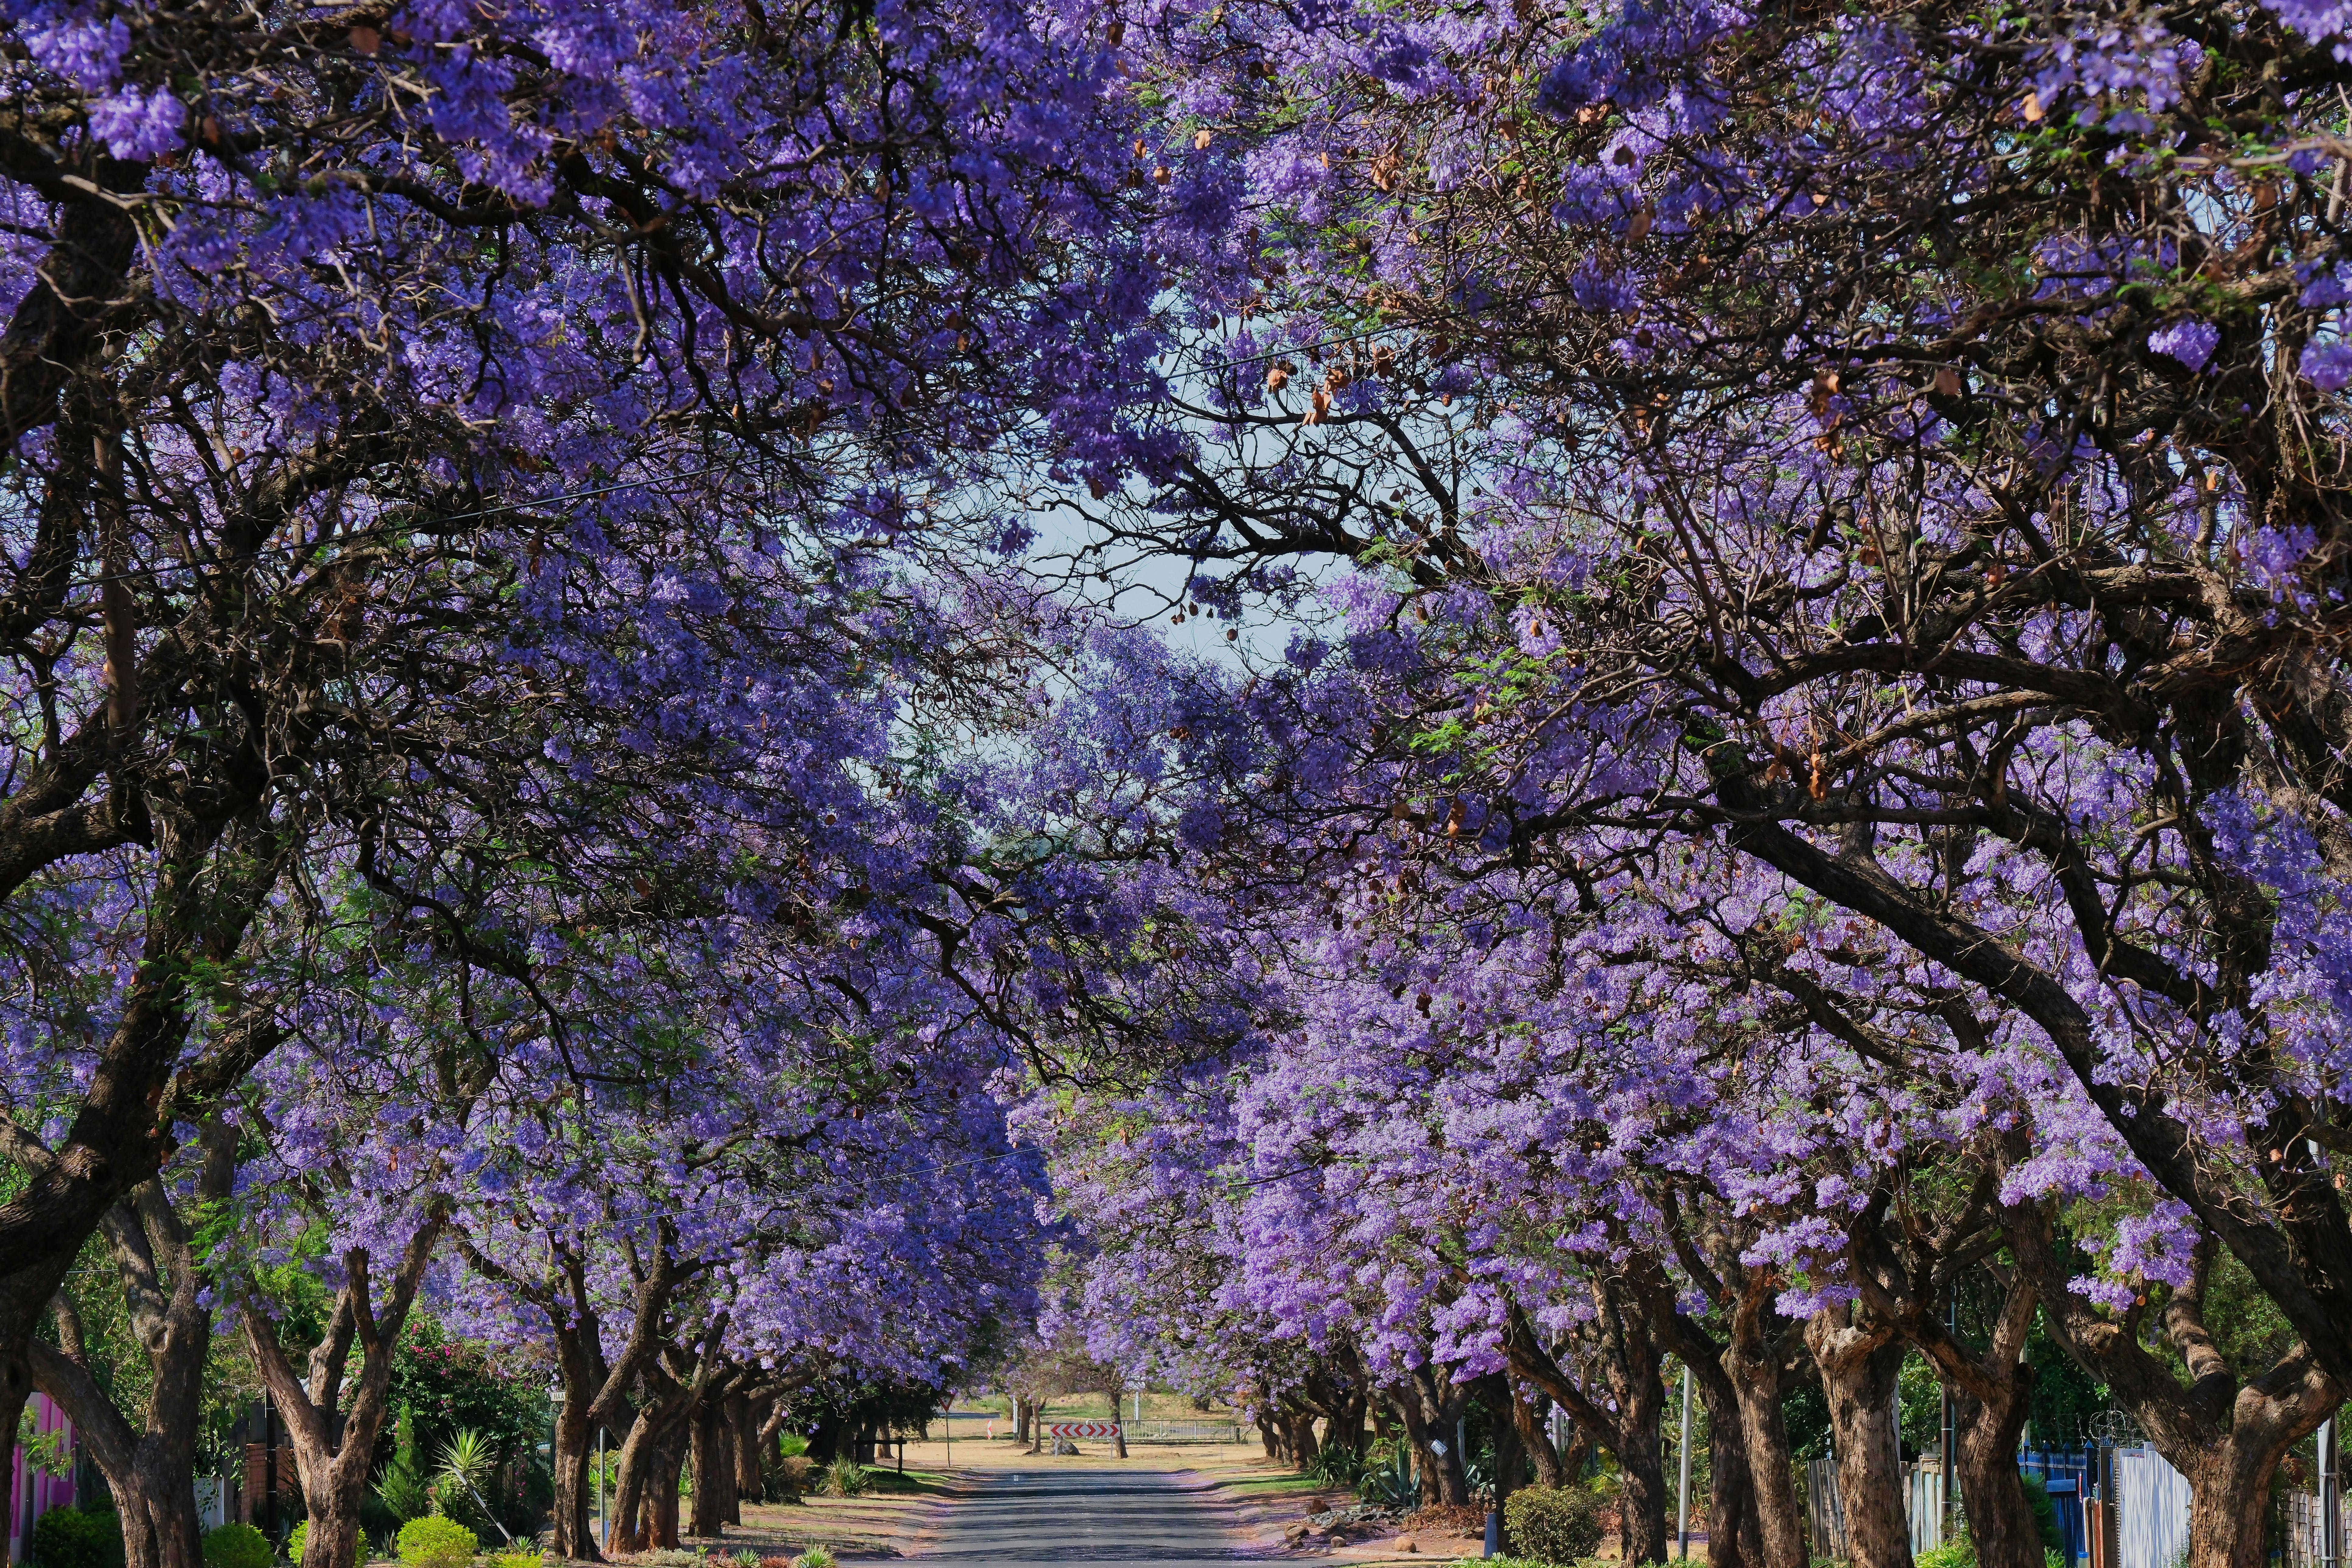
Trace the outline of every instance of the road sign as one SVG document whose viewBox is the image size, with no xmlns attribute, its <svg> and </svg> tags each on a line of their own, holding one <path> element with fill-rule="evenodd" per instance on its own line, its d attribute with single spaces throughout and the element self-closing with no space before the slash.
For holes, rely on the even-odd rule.
<svg viewBox="0 0 2352 1568">
<path fill-rule="evenodd" d="M 1116 1423 L 1105 1421 L 1047 1424 L 1045 1431 L 1048 1436 L 1074 1438 L 1081 1437 L 1108 1438 L 1118 1436 L 1118 1428 Z"/>
</svg>

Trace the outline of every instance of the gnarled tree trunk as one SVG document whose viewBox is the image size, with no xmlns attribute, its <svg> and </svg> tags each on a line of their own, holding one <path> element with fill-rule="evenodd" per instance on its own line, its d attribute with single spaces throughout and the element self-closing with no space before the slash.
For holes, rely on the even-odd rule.
<svg viewBox="0 0 2352 1568">
<path fill-rule="evenodd" d="M 1792 1456 L 1782 1409 L 1789 1354 L 1780 1342 L 1771 1283 L 1759 1268 L 1743 1279 L 1729 1315 L 1730 1332 L 1720 1363 L 1735 1394 L 1740 1436 L 1752 1489 L 1761 1568 L 1809 1568 L 1802 1513 L 1792 1483 Z"/>
<path fill-rule="evenodd" d="M 1805 1339 L 1819 1372 L 1830 1410 L 1841 1500 L 1850 1556 L 1854 1568 L 1912 1568 L 1898 1433 L 1895 1421 L 1895 1399 L 1906 1345 L 1885 1319 L 1858 1312 L 1850 1302 L 1822 1309 L 1806 1321 Z"/>
<path fill-rule="evenodd" d="M 276 1326 L 251 1299 L 243 1318 L 248 1345 L 287 1428 L 309 1517 L 301 1568 L 353 1568 L 362 1552 L 361 1512 L 369 1488 L 375 1442 L 389 1415 L 393 1354 L 431 1256 L 446 1227 L 446 1217 L 435 1214 L 413 1232 L 379 1310 L 367 1249 L 354 1247 L 344 1254 L 346 1281 L 324 1337 L 310 1351 L 308 1379 L 297 1372 L 277 1337 Z M 349 1353 L 355 1342 L 364 1355 L 344 1409 L 344 1377 Z"/>
<path fill-rule="evenodd" d="M 121 1522 L 127 1568 L 201 1568 L 200 1529 L 194 1491 L 194 1454 L 201 1431 L 203 1379 L 212 1342 L 213 1321 L 194 1247 L 160 1179 L 150 1179 L 101 1222 L 111 1247 L 127 1316 L 149 1360 L 152 1378 L 142 1420 L 135 1428 L 92 1374 L 84 1348 L 80 1319 L 68 1294 L 61 1290 L 53 1305 L 60 1344 L 32 1343 L 28 1359 L 35 1379 L 74 1423 L 84 1448 L 103 1474 Z M 194 1193 L 200 1206 L 229 1193 L 235 1172 L 235 1131 L 215 1121 L 206 1123 Z"/>
<path fill-rule="evenodd" d="M 2152 1445 L 2188 1479 L 2192 1489 L 2188 1568 L 2262 1568 L 2266 1559 L 2265 1521 L 2271 1479 L 2287 1449 L 2315 1430 L 2347 1398 L 2347 1387 L 2323 1370 L 2307 1346 L 2298 1342 L 2263 1375 L 2242 1382 L 2220 1352 L 2204 1321 L 2204 1299 L 2219 1243 L 2208 1233 L 2196 1245 L 2189 1284 L 2173 1289 L 2162 1309 L 2161 1331 L 2186 1363 L 2191 1382 L 2184 1388 L 2168 1366 L 2140 1344 L 2146 1307 L 2137 1304 L 2112 1321 L 2067 1288 L 2071 1272 L 2059 1252 L 2048 1216 L 2037 1207 L 2017 1211 L 2004 1226 L 2021 1270 L 2039 1291 L 2053 1338 L 2131 1414 Z"/>
</svg>

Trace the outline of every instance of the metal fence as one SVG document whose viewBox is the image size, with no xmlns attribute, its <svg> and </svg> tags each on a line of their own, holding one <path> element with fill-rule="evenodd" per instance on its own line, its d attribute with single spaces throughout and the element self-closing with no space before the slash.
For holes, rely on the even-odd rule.
<svg viewBox="0 0 2352 1568">
<path fill-rule="evenodd" d="M 1128 1444 L 1239 1444 L 1244 1440 L 1244 1431 L 1255 1431 L 1235 1423 L 1213 1423 L 1154 1421 L 1138 1422 L 1129 1421 L 1124 1424 Z"/>
<path fill-rule="evenodd" d="M 2018 1456 L 2021 1474 L 2042 1481 L 2054 1510 L 2065 1558 L 2070 1565 L 2088 1563 L 2092 1568 L 2172 1568 L 2185 1548 L 2189 1493 L 2186 1479 L 2149 1447 L 2025 1448 Z M 1923 1458 L 1907 1468 L 1906 1495 L 1911 1549 L 1916 1555 L 1944 1544 L 1948 1522 L 1958 1528 L 1962 1500 L 1955 1495 L 1948 1510 L 1940 1461 Z M 1804 1470 L 1805 1504 L 1814 1558 L 1843 1561 L 1851 1558 L 1833 1459 L 1809 1460 Z M 2114 1527 L 2105 1549 L 2094 1552 L 2095 1526 L 2111 1517 Z M 2315 1549 L 2308 1561 L 2291 1559 L 2282 1568 L 2325 1568 Z"/>
</svg>

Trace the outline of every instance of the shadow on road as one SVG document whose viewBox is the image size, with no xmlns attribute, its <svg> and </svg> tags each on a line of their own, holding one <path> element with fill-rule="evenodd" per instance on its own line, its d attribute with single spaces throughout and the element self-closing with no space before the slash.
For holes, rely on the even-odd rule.
<svg viewBox="0 0 2352 1568">
<path fill-rule="evenodd" d="M 1237 1543 L 1231 1512 L 1208 1489 L 1161 1472 L 1067 1471 L 1007 1471 L 987 1476 L 974 1491 L 954 1502 L 935 1538 L 924 1543 L 913 1559 L 929 1563 L 969 1563 L 1012 1568 L 1025 1564 L 1105 1563 L 1179 1563 L 1247 1560 L 1257 1554 Z"/>
</svg>

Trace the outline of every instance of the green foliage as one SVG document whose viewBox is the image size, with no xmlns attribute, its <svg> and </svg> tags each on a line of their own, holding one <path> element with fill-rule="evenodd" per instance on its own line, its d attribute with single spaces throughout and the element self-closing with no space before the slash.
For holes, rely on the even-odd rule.
<svg viewBox="0 0 2352 1568">
<path fill-rule="evenodd" d="M 264 1532 L 247 1523 L 229 1522 L 206 1532 L 202 1538 L 201 1550 L 206 1568 L 272 1568 L 276 1556 Z"/>
<path fill-rule="evenodd" d="M 1940 1545 L 1915 1557 L 1915 1568 L 1975 1568 L 1976 1559 L 1972 1542 L 1965 1532 L 1958 1532 Z"/>
<path fill-rule="evenodd" d="M 1544 1563 L 1565 1564 L 1593 1555 L 1603 1535 L 1599 1500 L 1590 1488 L 1573 1486 L 1558 1488 L 1528 1487 L 1511 1493 L 1504 1508 L 1507 1539 L 1513 1550 Z"/>
<path fill-rule="evenodd" d="M 1802 1460 L 1830 1457 L 1831 1419 L 1825 1395 L 1817 1381 L 1804 1379 L 1782 1397 L 1782 1412 L 1792 1459 Z"/>
<path fill-rule="evenodd" d="M 42 1514 L 35 1524 L 33 1535 L 33 1560 L 37 1568 L 122 1568 L 126 1556 L 120 1518 L 111 1509 L 94 1510 L 68 1507 L 53 1509 Z"/>
<path fill-rule="evenodd" d="M 871 1479 L 871 1473 L 866 1467 L 845 1456 L 836 1458 L 824 1467 L 818 1488 L 824 1495 L 837 1498 L 854 1497 L 866 1490 Z"/>
<path fill-rule="evenodd" d="M 546 1394 L 538 1379 L 507 1375 L 495 1368 L 484 1346 L 450 1337 L 430 1316 L 413 1315 L 394 1356 L 391 1397 L 408 1411 L 414 1425 L 406 1440 L 417 1455 L 420 1476 L 426 1467 L 423 1456 L 441 1456 L 461 1431 L 472 1431 L 489 1454 L 491 1470 L 517 1462 L 545 1438 Z M 379 1450 L 379 1463 L 394 1458 Z"/>
<path fill-rule="evenodd" d="M 72 1461 L 68 1449 L 64 1430 L 37 1431 L 35 1412 L 28 1406 L 20 1415 L 16 1438 L 17 1447 L 26 1466 L 54 1478 L 64 1478 L 71 1472 Z"/>
<path fill-rule="evenodd" d="M 2034 1516 L 2038 1533 L 2046 1553 L 2060 1552 L 2063 1547 L 2063 1537 L 2055 1509 L 2049 1496 L 2043 1479 L 2038 1476 L 2021 1476 L 2021 1479 L 2029 1506 Z"/>
<path fill-rule="evenodd" d="M 833 1553 L 822 1544 L 810 1546 L 798 1559 L 797 1568 L 836 1568 L 836 1561 Z"/>
<path fill-rule="evenodd" d="M 1402 1444 L 1391 1446 L 1383 1455 L 1375 1450 L 1375 1461 L 1362 1472 L 1357 1485 L 1358 1495 L 1368 1502 L 1398 1509 L 1412 1508 L 1418 1500 L 1418 1490 L 1413 1481 L 1410 1455 Z"/>
<path fill-rule="evenodd" d="M 309 1520 L 305 1519 L 297 1523 L 287 1539 L 287 1556 L 298 1564 L 303 1557 L 307 1544 Z"/>
<path fill-rule="evenodd" d="M 1331 1447 L 1320 1450 L 1306 1468 L 1322 1485 L 1353 1489 L 1360 1479 L 1365 1468 L 1365 1461 L 1362 1456 L 1346 1447 Z"/>
<path fill-rule="evenodd" d="M 394 1428 L 394 1454 L 375 1488 L 377 1497 L 399 1523 L 426 1515 L 432 1508 L 418 1457 L 414 1407 L 404 1401 L 400 1406 Z"/>
<path fill-rule="evenodd" d="M 411 1568 L 465 1568 L 478 1552 L 479 1542 L 475 1532 L 453 1520 L 429 1515 L 409 1521 L 400 1531 L 396 1545 L 400 1561 Z"/>
<path fill-rule="evenodd" d="M 805 1436 L 796 1432 L 786 1432 L 782 1434 L 779 1442 L 779 1451 L 782 1458 L 794 1458 L 805 1455 L 808 1448 L 808 1441 Z"/>
<path fill-rule="evenodd" d="M 517 1551 L 493 1554 L 489 1559 L 490 1568 L 542 1568 L 542 1558 L 537 1552 Z"/>
</svg>

